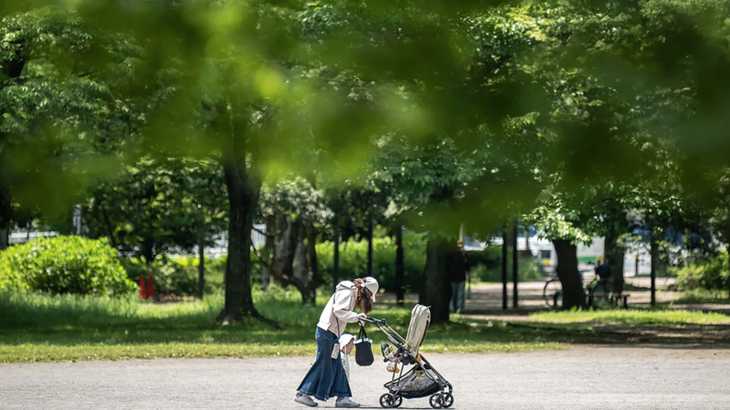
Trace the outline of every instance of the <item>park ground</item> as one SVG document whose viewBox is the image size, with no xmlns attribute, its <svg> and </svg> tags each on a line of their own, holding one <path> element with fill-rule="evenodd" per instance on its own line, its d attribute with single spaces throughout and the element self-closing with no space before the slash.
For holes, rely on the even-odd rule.
<svg viewBox="0 0 730 410">
<path fill-rule="evenodd" d="M 219 326 L 214 322 L 222 303 L 221 295 L 209 297 L 202 301 L 185 301 L 170 303 L 141 302 L 135 299 L 106 299 L 70 296 L 55 297 L 27 294 L 0 294 L 0 363 L 174 358 L 187 358 L 287 356 L 312 356 L 316 350 L 313 341 L 314 328 L 328 295 L 320 295 L 317 306 L 301 306 L 297 292 L 276 289 L 269 293 L 255 292 L 255 302 L 262 314 L 277 322 L 277 327 L 253 320 L 234 326 Z M 572 346 L 599 345 L 603 346 L 656 344 L 680 346 L 730 346 L 730 318 L 727 314 L 727 299 L 716 299 L 668 291 L 671 281 L 660 280 L 659 308 L 649 309 L 645 279 L 637 278 L 629 286 L 631 310 L 560 312 L 547 310 L 542 299 L 542 281 L 520 283 L 519 308 L 501 309 L 501 284 L 474 284 L 464 315 L 453 315 L 451 323 L 433 325 L 423 348 L 426 353 L 476 353 L 517 352 L 566 349 Z M 408 295 L 406 307 L 396 307 L 391 294 L 379 298 L 373 317 L 386 318 L 400 333 L 405 333 L 415 295 Z M 374 331 L 376 355 L 383 337 Z"/>
<path fill-rule="evenodd" d="M 109 299 L 69 296 L 53 297 L 29 294 L 0 294 L 0 409 L 210 409 L 303 409 L 293 401 L 293 393 L 315 357 L 313 329 L 327 295 L 320 295 L 318 306 L 301 306 L 297 292 L 275 289 L 269 292 L 255 292 L 255 302 L 263 315 L 277 322 L 278 326 L 251 320 L 231 327 L 214 324 L 223 298 L 217 294 L 202 301 L 142 302 L 136 299 Z M 649 308 L 645 279 L 630 279 L 630 310 L 554 312 L 544 307 L 541 281 L 520 283 L 519 308 L 501 309 L 501 284 L 474 284 L 464 315 L 453 315 L 451 323 L 433 325 L 421 351 L 455 388 L 455 409 L 712 409 L 726 409 L 730 399 L 730 318 L 727 314 L 728 300 L 709 295 L 671 292 L 671 280 L 660 280 L 659 307 Z M 353 368 L 352 385 L 355 398 L 366 408 L 380 408 L 378 400 L 390 375 L 378 360 L 373 366 Z M 382 295 L 372 316 L 385 318 L 400 332 L 405 332 L 416 295 L 408 295 L 405 308 L 396 307 L 392 295 Z M 404 401 L 403 408 L 430 409 L 426 399 Z M 372 330 L 376 355 L 384 337 Z M 335 407 L 332 399 L 320 408 Z"/>
<path fill-rule="evenodd" d="M 584 345 L 563 350 L 512 353 L 472 354 L 434 354 L 427 357 L 454 387 L 454 409 L 471 410 L 483 409 L 540 410 L 630 409 L 725 410 L 730 402 L 730 371 L 730 350 L 723 348 L 663 346 L 598 346 Z M 312 361 L 312 357 L 275 358 L 160 360 L 105 361 L 70 363 L 0 364 L 0 408 L 7 409 L 176 409 L 301 409 L 306 408 L 293 402 L 293 393 Z M 379 408 L 378 399 L 384 391 L 382 384 L 390 378 L 382 363 L 377 362 L 371 367 L 353 367 L 352 384 L 354 398 L 362 403 L 364 408 Z M 420 409 L 430 408 L 427 399 L 405 400 L 401 408 Z M 333 408 L 334 401 L 319 404 L 321 408 Z"/>
</svg>

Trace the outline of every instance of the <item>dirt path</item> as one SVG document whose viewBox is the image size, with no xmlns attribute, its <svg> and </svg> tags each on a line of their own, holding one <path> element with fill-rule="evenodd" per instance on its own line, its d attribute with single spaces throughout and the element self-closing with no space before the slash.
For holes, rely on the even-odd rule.
<svg viewBox="0 0 730 410">
<path fill-rule="evenodd" d="M 730 402 L 730 350 L 670 346 L 602 347 L 583 346 L 562 351 L 544 351 L 532 353 L 463 355 L 430 355 L 429 360 L 453 384 L 455 391 L 454 409 L 573 410 L 616 408 L 638 410 L 646 409 L 725 410 Z M 312 357 L 252 359 L 171 360 L 0 365 L 0 409 L 175 409 L 305 409 L 292 401 L 294 391 L 311 363 Z M 362 401 L 364 408 L 379 408 L 378 399 L 384 391 L 382 385 L 389 377 L 381 362 L 369 367 L 354 367 L 352 385 L 356 400 Z M 405 400 L 403 408 L 429 408 L 427 399 Z M 331 400 L 319 406 L 330 409 L 335 403 Z"/>
</svg>

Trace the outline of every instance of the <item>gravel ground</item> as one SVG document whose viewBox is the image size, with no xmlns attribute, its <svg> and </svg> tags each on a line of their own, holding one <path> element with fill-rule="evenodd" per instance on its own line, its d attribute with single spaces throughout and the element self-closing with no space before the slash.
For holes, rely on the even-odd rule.
<svg viewBox="0 0 730 410">
<path fill-rule="evenodd" d="M 730 350 L 671 346 L 635 347 L 582 347 L 560 351 L 544 351 L 531 353 L 462 355 L 436 354 L 428 358 L 455 387 L 455 409 L 667 409 L 727 409 L 730 401 Z M 294 358 L 230 359 L 173 359 L 141 361 L 17 364 L 0 364 L 0 408 L 5 409 L 270 409 L 290 409 L 305 408 L 292 401 L 295 390 L 313 358 Z M 379 408 L 378 401 L 388 376 L 381 362 L 366 368 L 354 366 L 352 385 L 356 400 L 362 402 L 364 408 Z M 427 399 L 405 400 L 401 408 L 430 408 Z M 334 407 L 334 400 L 319 405 L 325 408 Z"/>
</svg>

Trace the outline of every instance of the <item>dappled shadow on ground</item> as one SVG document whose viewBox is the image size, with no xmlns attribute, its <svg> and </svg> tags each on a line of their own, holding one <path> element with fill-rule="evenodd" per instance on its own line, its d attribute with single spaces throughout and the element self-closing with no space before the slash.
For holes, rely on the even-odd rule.
<svg viewBox="0 0 730 410">
<path fill-rule="evenodd" d="M 644 344 L 639 344 L 627 345 L 623 344 L 619 345 L 606 345 L 601 347 L 609 349 L 615 348 L 616 349 L 624 349 L 628 348 L 635 349 L 639 351 L 644 350 L 653 350 L 657 349 L 682 351 L 683 352 L 695 350 L 699 351 L 706 352 L 708 348 L 725 351 L 730 351 L 730 344 L 722 344 L 714 345 L 710 347 L 706 344 L 656 344 L 646 343 Z"/>
<path fill-rule="evenodd" d="M 730 345 L 730 325 L 689 325 L 619 324 L 598 323 L 591 321 L 570 323 L 505 322 L 506 326 L 524 329 L 529 329 L 549 340 L 553 338 L 560 338 L 569 337 L 571 343 L 626 344 L 700 344 L 704 345 L 713 344 Z"/>
</svg>

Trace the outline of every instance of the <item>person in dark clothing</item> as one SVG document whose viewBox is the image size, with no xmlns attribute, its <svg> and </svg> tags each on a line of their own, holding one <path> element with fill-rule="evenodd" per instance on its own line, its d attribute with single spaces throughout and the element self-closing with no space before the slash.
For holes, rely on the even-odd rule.
<svg viewBox="0 0 730 410">
<path fill-rule="evenodd" d="M 450 261 L 448 273 L 452 291 L 451 298 L 451 306 L 452 312 L 460 313 L 464 311 L 465 303 L 465 288 L 468 271 L 468 263 L 461 242 L 459 241 L 457 250 L 453 253 L 452 260 Z"/>
</svg>

